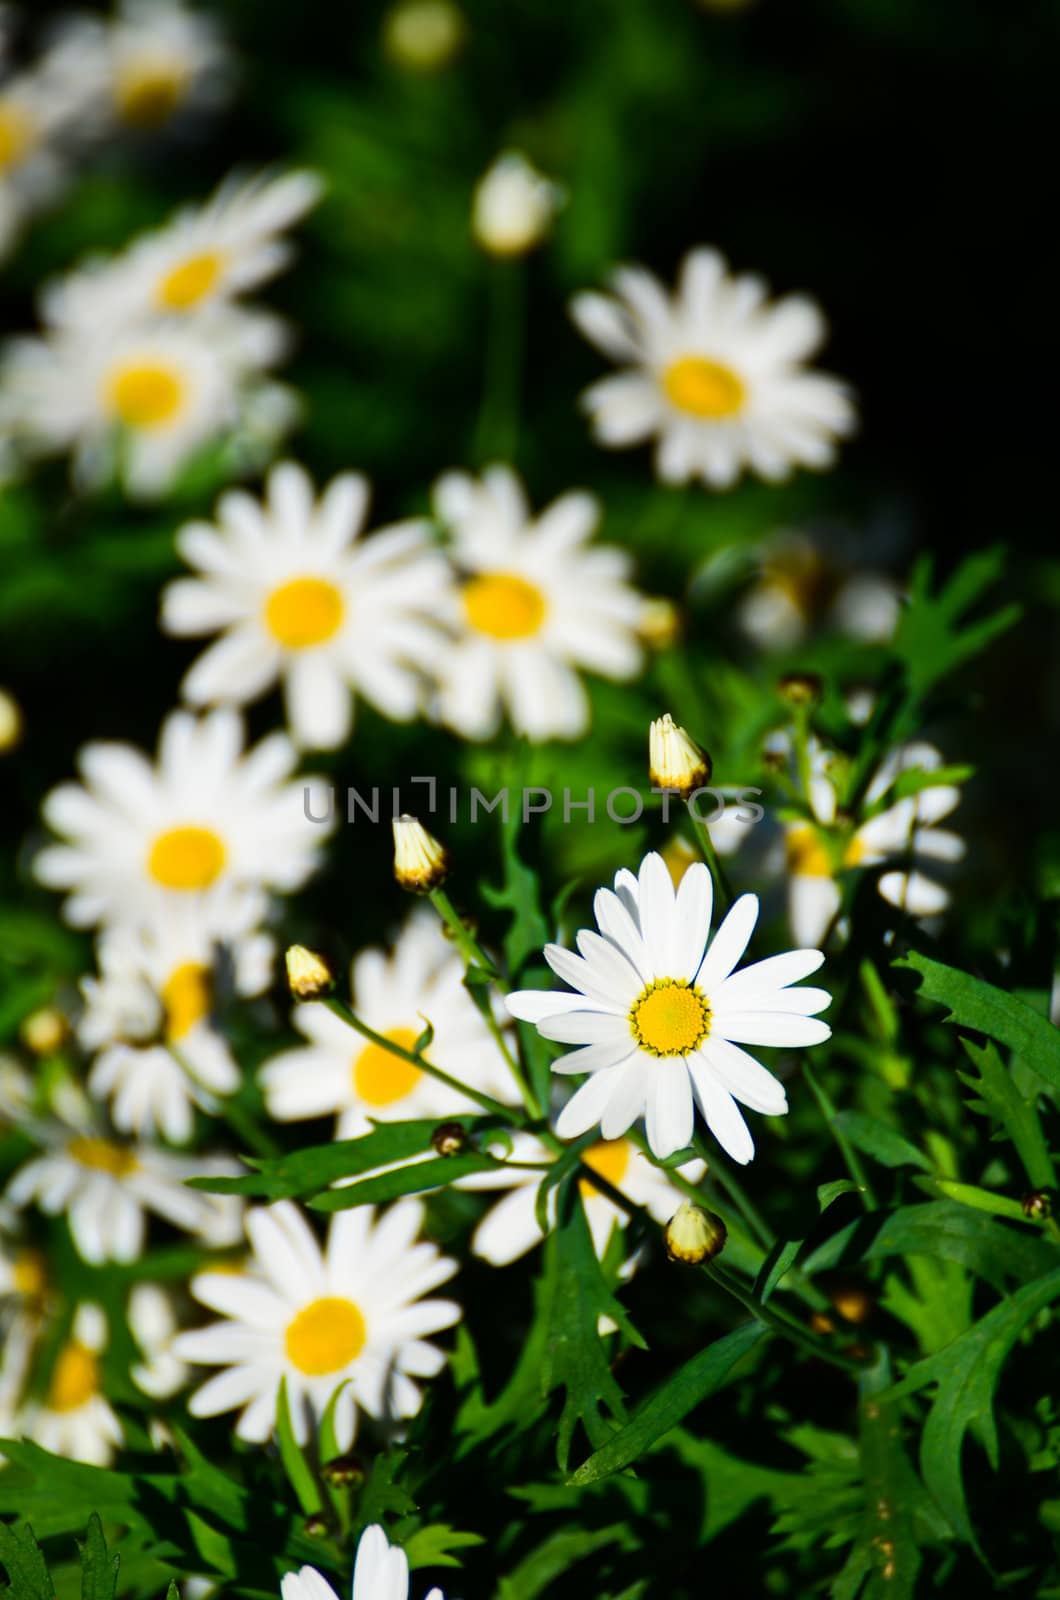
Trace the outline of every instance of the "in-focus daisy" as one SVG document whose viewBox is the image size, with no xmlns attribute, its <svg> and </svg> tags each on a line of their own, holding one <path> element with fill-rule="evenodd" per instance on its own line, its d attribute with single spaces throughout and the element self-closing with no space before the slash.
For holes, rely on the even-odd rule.
<svg viewBox="0 0 1060 1600">
<path fill-rule="evenodd" d="M 226 1320 L 177 1337 L 173 1349 L 180 1359 L 224 1368 L 193 1394 L 188 1405 L 193 1415 L 208 1416 L 238 1409 L 237 1436 L 261 1443 L 273 1433 L 280 1382 L 285 1377 L 293 1427 L 301 1442 L 342 1384 L 334 1416 L 339 1449 L 351 1447 L 361 1410 L 376 1418 L 407 1418 L 418 1412 L 422 1397 L 415 1379 L 437 1375 L 446 1361 L 442 1352 L 425 1340 L 460 1319 L 460 1306 L 449 1300 L 420 1299 L 453 1276 L 458 1267 L 427 1242 L 417 1242 L 424 1213 L 419 1202 L 404 1200 L 391 1207 L 376 1221 L 372 1208 L 360 1207 L 334 1216 L 324 1253 L 297 1207 L 288 1202 L 248 1212 L 246 1223 L 254 1254 L 249 1274 L 205 1273 L 193 1280 L 192 1293 Z"/>
<path fill-rule="evenodd" d="M 65 1128 L 57 1124 L 39 1132 L 48 1148 L 17 1169 L 6 1190 L 6 1199 L 16 1208 L 35 1202 L 46 1215 L 66 1214 L 75 1247 L 84 1260 L 95 1266 L 107 1261 L 136 1261 L 143 1252 L 148 1212 L 215 1245 L 232 1243 L 240 1234 L 241 1205 L 237 1197 L 206 1194 L 186 1187 L 190 1177 L 237 1174 L 237 1163 L 222 1157 L 182 1158 L 148 1146 L 123 1144 L 94 1131 Z"/>
<path fill-rule="evenodd" d="M 233 175 L 201 206 L 180 211 L 166 226 L 140 237 L 116 258 L 73 272 L 46 291 L 43 300 L 44 319 L 54 327 L 123 326 L 138 318 L 183 317 L 233 299 L 271 278 L 289 263 L 293 247 L 281 236 L 318 201 L 322 185 L 312 173 L 299 171 L 280 176 L 261 173 L 248 179 Z"/>
<path fill-rule="evenodd" d="M 150 497 L 164 492 L 184 463 L 201 447 L 232 432 L 255 403 L 252 384 L 287 352 L 287 330 L 276 317 L 220 306 L 208 314 L 181 322 L 96 327 L 92 321 L 39 338 L 25 338 L 9 343 L 3 367 L 3 420 L 28 452 L 45 454 L 72 451 L 75 479 L 81 487 L 93 486 L 118 470 L 131 493 Z"/>
<path fill-rule="evenodd" d="M 390 1545 L 383 1528 L 376 1523 L 365 1529 L 359 1541 L 355 1563 L 351 1600 L 408 1600 L 409 1574 L 407 1557 L 402 1549 Z M 281 1581 L 281 1600 L 339 1600 L 332 1586 L 315 1568 L 304 1566 L 297 1572 L 288 1573 Z M 428 1592 L 424 1600 L 446 1600 L 442 1592 L 437 1586 Z"/>
<path fill-rule="evenodd" d="M 219 938 L 225 938 L 224 909 L 233 903 L 221 892 L 228 888 L 268 887 L 288 892 L 301 886 L 314 869 L 325 826 L 308 821 L 306 810 L 322 816 L 319 805 L 306 806 L 309 784 L 290 781 L 297 758 L 284 735 L 273 733 L 248 752 L 243 751 L 243 724 L 235 712 L 221 709 L 199 719 L 187 712 L 173 712 L 163 724 L 156 765 L 133 747 L 119 743 L 90 744 L 80 752 L 79 763 L 85 783 L 60 785 L 44 802 L 45 819 L 67 842 L 46 848 L 36 859 L 35 872 L 50 887 L 71 892 L 64 913 L 78 927 L 101 922 L 150 922 L 189 898 L 208 897 L 200 910 Z"/>
<path fill-rule="evenodd" d="M 451 536 L 451 558 L 462 579 L 451 618 L 460 635 L 438 658 L 441 720 L 468 738 L 486 738 L 497 729 L 504 709 L 514 729 L 532 740 L 578 737 L 589 726 L 590 702 L 576 668 L 622 681 L 638 674 L 643 653 L 636 633 L 645 601 L 629 583 L 631 564 L 628 554 L 610 546 L 587 547 L 600 515 L 599 503 L 589 493 L 566 493 L 537 518 L 532 518 L 521 483 L 509 468 L 493 467 L 478 481 L 461 472 L 443 476 L 435 490 L 435 509 Z"/>
<path fill-rule="evenodd" d="M 825 338 L 826 326 L 820 310 L 810 299 L 791 295 L 769 306 L 767 285 L 756 276 L 732 276 L 722 255 L 704 247 L 686 256 L 672 297 L 652 274 L 639 267 L 621 267 L 612 276 L 613 298 L 596 292 L 578 295 L 571 306 L 574 320 L 587 338 L 626 369 L 593 385 L 583 397 L 599 443 L 620 449 L 656 437 L 656 472 L 666 482 L 679 483 L 698 478 L 715 488 L 730 488 L 746 467 L 770 481 L 785 478 L 793 466 L 829 467 L 835 459 L 835 440 L 853 431 L 856 415 L 847 387 L 835 378 L 803 368 Z"/>
<path fill-rule="evenodd" d="M 121 1426 L 104 1393 L 100 1362 L 109 1335 L 103 1308 L 88 1302 L 77 1307 L 69 1338 L 61 1345 L 56 1356 L 43 1400 L 29 1404 L 19 1420 L 19 1430 L 43 1448 L 57 1455 L 96 1466 L 108 1466 L 123 1438 Z"/>
<path fill-rule="evenodd" d="M 535 1246 L 543 1237 L 535 1212 L 538 1192 L 547 1172 L 504 1168 L 494 1172 L 478 1174 L 461 1181 L 460 1187 L 478 1190 L 506 1189 L 507 1193 L 491 1207 L 478 1225 L 472 1239 L 472 1251 L 496 1267 L 509 1264 Z M 635 1203 L 645 1207 L 656 1221 L 664 1224 L 673 1214 L 682 1196 L 667 1174 L 651 1162 L 628 1137 L 597 1141 L 583 1153 L 582 1160 Z M 580 1180 L 586 1216 L 597 1255 L 603 1258 L 615 1227 L 624 1227 L 627 1215 L 588 1180 Z M 520 1163 L 550 1163 L 555 1157 L 533 1134 L 515 1133 L 510 1160 Z M 705 1163 L 695 1160 L 678 1167 L 677 1172 L 690 1183 L 698 1183 L 706 1169 Z M 550 1192 L 549 1217 L 554 1218 L 556 1189 Z"/>
<path fill-rule="evenodd" d="M 825 957 L 813 948 L 788 952 L 735 971 L 751 939 L 758 916 L 758 897 L 745 893 L 731 907 L 708 946 L 714 886 L 707 868 L 700 862 L 686 870 L 677 892 L 661 855 L 646 854 L 637 876 L 623 868 L 615 877 L 614 890 L 598 889 L 593 905 L 599 930 L 579 932 L 577 955 L 550 944 L 543 954 L 551 967 L 575 992 L 522 991 L 507 997 L 511 1014 L 536 1025 L 543 1037 L 581 1047 L 552 1065 L 555 1072 L 590 1075 L 561 1112 L 555 1127 L 562 1138 L 576 1137 L 599 1123 L 604 1140 L 618 1139 L 643 1113 L 651 1151 L 661 1159 L 686 1146 L 692 1138 L 695 1102 L 719 1144 L 738 1162 L 747 1163 L 755 1153 L 752 1139 L 736 1101 L 769 1116 L 787 1112 L 784 1088 L 741 1044 L 805 1047 L 828 1039 L 831 1029 L 815 1017 L 832 999 L 824 989 L 790 987 L 818 969 Z"/>
<path fill-rule="evenodd" d="M 143 1137 L 158 1131 L 174 1143 L 186 1142 L 193 1128 L 192 1105 L 216 1108 L 212 1096 L 231 1094 L 240 1084 L 240 1071 L 222 1032 L 214 1025 L 215 992 L 221 945 L 214 924 L 224 926 L 226 962 L 234 992 L 242 997 L 260 994 L 270 983 L 274 950 L 270 937 L 257 931 L 264 915 L 264 897 L 255 891 L 235 889 L 210 903 L 192 900 L 178 904 L 145 926 L 123 925 L 105 931 L 97 946 L 101 977 L 82 980 L 85 1009 L 76 1030 L 83 1047 L 97 1054 L 88 1081 L 92 1094 L 109 1099 L 111 1118 L 118 1129 Z"/>
<path fill-rule="evenodd" d="M 880 764 L 865 793 L 864 808 L 882 807 L 852 832 L 827 834 L 836 822 L 837 795 L 827 776 L 829 753 L 817 746 L 816 769 L 811 785 L 811 804 L 818 824 L 795 820 L 784 825 L 789 912 L 793 936 L 802 943 L 816 943 L 823 939 L 840 907 L 842 896 L 839 879 L 844 871 L 895 862 L 895 866 L 878 877 L 877 888 L 883 899 L 914 917 L 938 916 L 949 903 L 949 893 L 933 874 L 939 866 L 962 860 L 966 846 L 960 835 L 938 826 L 960 804 L 960 789 L 946 782 L 930 786 L 887 805 L 885 799 L 902 772 L 933 771 L 944 764 L 940 750 L 926 741 L 914 741 L 897 748 Z"/>
<path fill-rule="evenodd" d="M 362 951 L 353 961 L 350 974 L 351 1005 L 356 1014 L 374 1030 L 410 1051 L 430 1023 L 434 1031 L 427 1059 L 471 1088 L 509 1100 L 513 1095 L 513 1083 L 497 1047 L 463 983 L 464 965 L 433 913 L 423 908 L 410 916 L 391 953 L 375 948 Z M 274 1057 L 262 1070 L 261 1082 L 269 1115 L 283 1121 L 337 1113 L 337 1138 L 352 1138 L 369 1132 L 373 1123 L 445 1115 L 471 1110 L 474 1104 L 419 1068 L 360 1036 L 322 1003 L 311 1002 L 294 1007 L 293 1022 L 309 1043 Z"/>
<path fill-rule="evenodd" d="M 174 1354 L 173 1345 L 178 1329 L 171 1298 L 164 1289 L 155 1284 L 141 1282 L 134 1285 L 130 1293 L 127 1312 L 128 1324 L 142 1355 L 142 1360 L 130 1368 L 130 1376 L 140 1390 L 155 1399 L 169 1398 L 187 1383 L 189 1376 L 187 1365 Z"/>
<path fill-rule="evenodd" d="M 423 702 L 425 675 L 443 643 L 437 619 L 448 589 L 447 563 L 430 545 L 430 524 L 424 519 L 405 521 L 360 540 L 369 496 L 365 479 L 351 473 L 336 478 L 318 501 L 307 473 L 288 462 L 272 469 L 263 505 L 241 490 L 228 493 L 218 502 L 218 525 L 191 523 L 178 535 L 178 548 L 198 576 L 170 584 L 163 597 L 162 624 L 171 633 L 194 636 L 221 631 L 221 637 L 194 664 L 182 685 L 185 696 L 195 704 L 251 701 L 277 681 L 284 682 L 289 726 L 301 745 L 332 748 L 344 743 L 352 726 L 353 693 L 360 693 L 385 715 L 403 721 L 413 716 Z"/>
</svg>

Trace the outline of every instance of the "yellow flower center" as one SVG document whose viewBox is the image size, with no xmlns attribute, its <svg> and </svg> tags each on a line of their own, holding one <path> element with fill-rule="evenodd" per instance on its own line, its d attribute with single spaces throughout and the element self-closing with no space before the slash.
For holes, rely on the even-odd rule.
<svg viewBox="0 0 1060 1600">
<path fill-rule="evenodd" d="M 147 865 L 149 875 L 164 888 L 182 891 L 195 891 L 209 888 L 222 873 L 226 860 L 226 849 L 223 841 L 213 830 L 195 825 L 186 825 L 168 829 L 156 838 L 151 848 Z"/>
<path fill-rule="evenodd" d="M 868 853 L 865 845 L 861 839 L 855 834 L 850 840 L 843 854 L 843 866 L 847 868 L 853 868 L 861 865 Z"/>
<path fill-rule="evenodd" d="M 208 251 L 190 257 L 163 277 L 158 286 L 156 297 L 158 303 L 164 310 L 181 311 L 191 309 L 207 296 L 216 285 L 222 273 L 224 257 L 217 251 Z"/>
<path fill-rule="evenodd" d="M 678 359 L 667 367 L 662 376 L 662 386 L 667 399 L 678 409 L 704 419 L 724 419 L 738 414 L 744 406 L 747 391 L 743 380 L 729 367 L 704 357 L 689 356 Z"/>
<path fill-rule="evenodd" d="M 815 828 L 809 824 L 798 823 L 788 827 L 785 844 L 787 868 L 790 875 L 823 878 L 832 877 L 832 864 Z"/>
<path fill-rule="evenodd" d="M 99 1364 L 94 1353 L 76 1341 L 70 1341 L 61 1350 L 53 1368 L 46 1402 L 49 1409 L 58 1412 L 74 1411 L 87 1403 L 99 1390 Z"/>
<path fill-rule="evenodd" d="M 343 623 L 345 608 L 342 593 L 334 583 L 320 578 L 307 576 L 294 579 L 282 585 L 269 595 L 265 608 L 265 625 L 275 640 L 287 650 L 300 650 L 319 645 L 335 635 Z"/>
<path fill-rule="evenodd" d="M 624 1138 L 612 1140 L 601 1140 L 590 1147 L 582 1154 L 581 1161 L 615 1187 L 621 1183 L 626 1174 L 633 1151 L 630 1141 Z M 581 1191 L 587 1198 L 600 1193 L 587 1179 L 581 1179 L 580 1184 Z"/>
<path fill-rule="evenodd" d="M 150 362 L 121 366 L 109 378 L 108 397 L 111 410 L 118 420 L 128 427 L 149 429 L 163 426 L 172 421 L 182 408 L 185 397 L 185 384 L 181 375 L 169 368 Z"/>
<path fill-rule="evenodd" d="M 642 1048 L 657 1056 L 675 1056 L 688 1054 L 698 1046 L 710 1031 L 711 1008 L 700 991 L 684 980 L 658 979 L 639 996 L 630 1013 L 630 1022 L 633 1033 Z"/>
<path fill-rule="evenodd" d="M 177 967 L 162 986 L 160 996 L 165 1013 L 165 1028 L 167 1039 L 178 1044 L 211 1010 L 210 969 L 202 964 L 190 962 Z"/>
<path fill-rule="evenodd" d="M 67 1146 L 67 1154 L 82 1166 L 91 1170 L 103 1172 L 115 1177 L 125 1177 L 137 1170 L 138 1162 L 134 1153 L 127 1148 L 101 1137 L 93 1136 L 75 1136 Z"/>
<path fill-rule="evenodd" d="M 322 1376 L 342 1370 L 360 1354 L 365 1344 L 366 1328 L 364 1317 L 356 1304 L 343 1297 L 327 1296 L 315 1300 L 301 1310 L 288 1325 L 285 1336 L 285 1346 L 288 1359 L 300 1372 L 309 1377 Z"/>
<path fill-rule="evenodd" d="M 29 1299 L 40 1299 L 46 1288 L 47 1283 L 44 1260 L 38 1251 L 25 1249 L 18 1252 L 12 1266 L 12 1284 L 16 1293 Z"/>
<path fill-rule="evenodd" d="M 370 1042 L 355 1058 L 352 1071 L 354 1091 L 360 1099 L 372 1106 L 388 1106 L 411 1094 L 423 1075 L 420 1069 L 379 1045 Z M 385 1036 L 403 1049 L 412 1050 L 418 1035 L 408 1028 L 398 1028 L 389 1031 Z"/>
<path fill-rule="evenodd" d="M 502 640 L 525 639 L 539 632 L 547 614 L 547 604 L 544 596 L 538 587 L 515 574 L 497 572 L 471 578 L 464 587 L 463 597 L 466 619 L 471 628 L 490 637 Z"/>
<path fill-rule="evenodd" d="M 13 168 L 28 152 L 35 142 L 33 124 L 25 110 L 13 101 L 0 98 L 0 172 Z"/>
<path fill-rule="evenodd" d="M 165 123 L 172 115 L 184 97 L 189 81 L 188 67 L 182 62 L 166 63 L 159 58 L 145 58 L 125 63 L 118 73 L 114 92 L 118 113 L 127 124 L 139 128 L 155 128 Z"/>
</svg>

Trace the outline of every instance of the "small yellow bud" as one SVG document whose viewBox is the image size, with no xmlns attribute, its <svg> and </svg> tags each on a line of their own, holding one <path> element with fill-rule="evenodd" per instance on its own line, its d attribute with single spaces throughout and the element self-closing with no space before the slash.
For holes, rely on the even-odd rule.
<svg viewBox="0 0 1060 1600">
<path fill-rule="evenodd" d="M 833 1306 L 846 1322 L 857 1325 L 864 1323 L 871 1317 L 874 1307 L 873 1298 L 864 1287 L 854 1284 L 845 1284 L 831 1290 L 829 1297 Z"/>
<path fill-rule="evenodd" d="M 285 962 L 288 985 L 293 996 L 301 1001 L 314 999 L 328 992 L 334 984 L 334 975 L 328 963 L 317 953 L 301 945 L 293 945 L 286 950 Z"/>
<path fill-rule="evenodd" d="M 34 1054 L 42 1057 L 54 1054 L 59 1050 L 67 1037 L 69 1029 L 67 1019 L 56 1008 L 48 1006 L 32 1012 L 23 1019 L 20 1028 L 20 1036 L 26 1047 Z"/>
<path fill-rule="evenodd" d="M 429 74 L 441 70 L 453 61 L 464 43 L 467 27 L 464 15 L 451 0 L 400 0 L 385 13 L 382 25 L 382 44 L 385 55 L 396 66 L 410 72 Z"/>
<path fill-rule="evenodd" d="M 668 713 L 651 723 L 649 735 L 649 776 L 653 787 L 674 792 L 685 798 L 709 783 L 712 771 L 711 759 L 683 728 L 674 723 Z"/>
<path fill-rule="evenodd" d="M 637 631 L 642 641 L 651 649 L 664 650 L 672 646 L 680 636 L 680 615 L 677 607 L 668 598 L 650 597 L 642 605 Z"/>
<path fill-rule="evenodd" d="M 7 753 L 16 747 L 21 737 L 23 728 L 23 719 L 21 709 L 15 699 L 4 689 L 0 687 L 0 755 Z"/>
<path fill-rule="evenodd" d="M 793 707 L 802 707 L 816 704 L 821 698 L 823 687 L 821 678 L 816 674 L 795 672 L 784 675 L 779 679 L 777 687 L 779 695 Z"/>
<path fill-rule="evenodd" d="M 701 1206 L 685 1201 L 671 1219 L 664 1230 L 665 1248 L 671 1261 L 697 1266 L 710 1261 L 724 1249 L 727 1238 L 727 1229 L 721 1218 Z"/>
<path fill-rule="evenodd" d="M 404 888 L 416 893 L 428 893 L 440 886 L 448 875 L 450 863 L 449 853 L 441 843 L 425 829 L 415 817 L 405 814 L 393 820 L 394 858 L 394 875 L 397 882 Z"/>
<path fill-rule="evenodd" d="M 478 244 L 490 255 L 507 258 L 524 255 L 541 243 L 547 233 L 562 197 L 560 189 L 544 177 L 518 152 L 506 152 L 497 158 L 476 186 L 472 206 L 472 232 Z"/>
<path fill-rule="evenodd" d="M 436 1154 L 445 1157 L 451 1157 L 463 1152 L 467 1145 L 468 1139 L 467 1131 L 459 1122 L 447 1121 L 439 1124 L 434 1130 L 431 1139 L 431 1144 Z"/>
</svg>

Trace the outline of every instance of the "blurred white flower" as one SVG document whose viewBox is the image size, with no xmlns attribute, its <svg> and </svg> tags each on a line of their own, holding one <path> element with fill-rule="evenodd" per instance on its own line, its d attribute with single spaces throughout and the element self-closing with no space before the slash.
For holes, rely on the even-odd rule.
<svg viewBox="0 0 1060 1600">
<path fill-rule="evenodd" d="M 23 221 L 58 198 L 69 161 L 68 143 L 77 130 L 84 109 L 50 67 L 47 56 L 36 65 L 4 80 L 0 61 L 0 259 L 13 242 Z"/>
<path fill-rule="evenodd" d="M 293 737 L 304 746 L 335 748 L 349 738 L 356 692 L 389 718 L 406 721 L 422 706 L 427 671 L 444 642 L 437 618 L 445 610 L 449 579 L 445 559 L 432 549 L 427 519 L 408 520 L 360 540 L 369 495 L 365 479 L 351 473 L 336 478 L 317 501 L 308 474 L 291 462 L 272 469 L 263 505 L 241 490 L 223 495 L 217 509 L 218 527 L 198 521 L 180 531 L 177 547 L 198 575 L 169 585 L 162 599 L 162 624 L 171 634 L 198 635 L 220 631 L 222 636 L 193 665 L 183 683 L 184 695 L 195 704 L 250 701 L 279 680 L 284 684 L 288 720 Z"/>
<path fill-rule="evenodd" d="M 816 622 L 826 622 L 847 636 L 869 643 L 885 643 L 892 637 L 900 615 L 900 591 L 898 585 L 883 573 L 845 570 L 831 562 L 815 542 L 803 534 L 784 532 L 771 539 L 764 548 L 761 572 L 737 604 L 738 625 L 760 650 L 788 650 L 807 637 Z"/>
<path fill-rule="evenodd" d="M 173 1344 L 178 1328 L 170 1296 L 158 1285 L 140 1282 L 132 1288 L 129 1298 L 127 1314 L 129 1326 L 143 1357 L 142 1361 L 130 1368 L 130 1376 L 140 1390 L 155 1399 L 169 1398 L 187 1383 L 189 1376 L 188 1367 L 173 1353 Z"/>
<path fill-rule="evenodd" d="M 294 890 L 302 885 L 314 869 L 327 827 L 309 821 L 305 812 L 313 780 L 292 781 L 296 755 L 285 735 L 274 733 L 247 752 L 243 748 L 244 726 L 235 711 L 219 710 L 199 718 L 188 712 L 172 712 L 162 727 L 157 762 L 153 766 L 139 750 L 121 743 L 92 743 L 83 749 L 78 760 L 85 783 L 61 785 L 44 800 L 44 817 L 65 842 L 44 849 L 33 864 L 38 878 L 52 888 L 71 891 L 64 913 L 75 926 L 120 922 L 143 924 L 165 914 L 183 899 L 205 898 L 200 910 L 207 923 L 216 914 L 221 938 L 228 909 L 220 891 L 229 886 Z"/>
<path fill-rule="evenodd" d="M 241 1438 L 262 1443 L 274 1432 L 279 1384 L 285 1377 L 293 1427 L 300 1442 L 307 1440 L 312 1419 L 320 1418 L 336 1390 L 335 1429 L 340 1451 L 352 1445 L 360 1410 L 378 1419 L 415 1416 L 423 1399 L 415 1378 L 435 1376 L 446 1358 L 426 1337 L 458 1322 L 462 1311 L 455 1302 L 420 1298 L 452 1277 L 458 1265 L 418 1238 L 424 1215 L 420 1203 L 403 1199 L 376 1219 L 371 1207 L 359 1207 L 333 1216 L 324 1253 L 297 1207 L 287 1201 L 247 1213 L 246 1226 L 254 1251 L 251 1274 L 203 1273 L 193 1280 L 192 1293 L 226 1320 L 180 1335 L 172 1348 L 180 1359 L 224 1368 L 191 1396 L 188 1409 L 197 1417 L 241 1410 L 234 1432 Z"/>
<path fill-rule="evenodd" d="M 435 667 L 442 686 L 437 707 L 442 721 L 468 738 L 483 739 L 495 732 L 505 709 L 514 729 L 534 741 L 579 737 L 590 724 L 590 701 L 575 669 L 582 668 L 615 680 L 631 679 L 641 669 L 643 654 L 637 635 L 644 599 L 628 582 L 633 566 L 625 550 L 587 544 L 600 518 L 600 504 L 587 492 L 566 493 L 536 518 L 532 518 L 520 480 L 508 467 L 489 468 L 479 480 L 455 471 L 441 478 L 435 489 L 436 512 L 451 533 L 450 556 L 462 580 L 451 616 L 459 638 L 440 653 Z"/>
<path fill-rule="evenodd" d="M 508 1100 L 515 1094 L 511 1076 L 481 1016 L 463 984 L 464 965 L 433 912 L 423 909 L 412 913 L 389 955 L 381 949 L 365 949 L 353 961 L 350 974 L 351 1006 L 369 1027 L 410 1051 L 429 1023 L 435 1031 L 427 1053 L 429 1061 L 474 1089 Z M 282 1053 L 266 1063 L 260 1077 L 269 1115 L 282 1122 L 337 1113 L 336 1137 L 355 1138 L 370 1131 L 373 1123 L 469 1112 L 474 1104 L 404 1059 L 363 1038 L 320 1002 L 296 1005 L 291 1018 L 309 1044 Z"/>
<path fill-rule="evenodd" d="M 472 232 L 479 245 L 491 255 L 514 258 L 529 252 L 544 239 L 561 200 L 562 190 L 541 175 L 519 152 L 505 152 L 497 158 L 476 186 L 472 206 Z"/>
<path fill-rule="evenodd" d="M 697 478 L 717 489 L 731 488 L 746 467 L 767 480 L 783 480 L 794 466 L 829 467 L 835 460 L 835 440 L 853 431 L 856 413 L 848 390 L 838 379 L 802 367 L 824 340 L 824 316 L 810 299 L 791 295 L 769 306 L 766 285 L 755 276 L 732 276 L 721 254 L 701 247 L 685 257 L 673 297 L 645 268 L 623 267 L 613 274 L 614 297 L 589 292 L 574 297 L 571 314 L 584 336 L 626 369 L 593 385 L 583 397 L 600 444 L 619 449 L 656 437 L 656 472 L 666 483 L 681 483 Z"/>
<path fill-rule="evenodd" d="M 77 1307 L 70 1334 L 56 1354 L 46 1392 L 41 1402 L 30 1402 L 18 1418 L 18 1430 L 53 1454 L 100 1467 L 109 1465 L 123 1438 L 121 1426 L 103 1391 L 100 1359 L 109 1339 L 106 1318 L 101 1306 L 85 1302 Z"/>
</svg>

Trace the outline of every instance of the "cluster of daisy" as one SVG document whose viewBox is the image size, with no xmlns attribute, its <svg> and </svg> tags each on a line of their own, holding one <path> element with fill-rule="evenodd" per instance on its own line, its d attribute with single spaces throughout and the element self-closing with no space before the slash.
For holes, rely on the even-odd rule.
<svg viewBox="0 0 1060 1600">
<path fill-rule="evenodd" d="M 43 335 L 11 342 L 0 370 L 0 425 L 8 432 L 14 454 L 71 452 L 75 482 L 89 486 L 119 474 L 132 494 L 151 495 L 165 491 L 189 456 L 220 436 L 233 435 L 245 461 L 265 452 L 293 419 L 296 405 L 290 391 L 265 376 L 287 351 L 290 333 L 280 318 L 242 303 L 242 296 L 277 273 L 290 258 L 284 234 L 318 200 L 320 185 L 311 174 L 298 172 L 277 177 L 229 178 L 205 205 L 180 212 L 166 226 L 139 238 L 115 258 L 89 262 L 40 294 Z"/>
<path fill-rule="evenodd" d="M 229 76 L 229 55 L 213 20 L 175 0 L 120 0 L 111 18 L 69 15 L 55 23 L 37 60 L 18 68 L 9 64 L 14 20 L 6 7 L 0 14 L 0 258 L 8 252 L 26 220 L 55 201 L 73 164 L 107 140 L 123 134 L 142 137 L 165 129 L 186 112 L 202 109 L 224 97 Z"/>
</svg>

